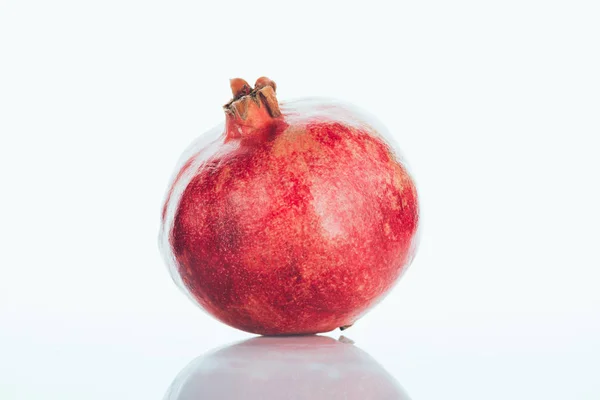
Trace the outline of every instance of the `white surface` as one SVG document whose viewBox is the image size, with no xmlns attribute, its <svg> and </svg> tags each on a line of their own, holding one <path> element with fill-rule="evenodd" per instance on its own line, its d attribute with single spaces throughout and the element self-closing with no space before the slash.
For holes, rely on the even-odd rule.
<svg viewBox="0 0 600 400">
<path fill-rule="evenodd" d="M 412 399 L 599 399 L 600 395 L 599 192 L 600 77 L 598 3 L 593 1 L 417 2 L 392 6 L 390 2 L 307 2 L 288 5 L 284 2 L 166 2 L 125 0 L 96 2 L 7 0 L 0 3 L 0 170 L 2 219 L 0 273 L 0 399 L 160 399 L 181 368 L 210 349 L 251 336 L 219 324 L 195 308 L 173 285 L 156 249 L 160 209 L 169 176 L 180 153 L 195 137 L 223 119 L 221 107 L 229 98 L 228 79 L 239 75 L 251 81 L 264 74 L 277 81 L 279 99 L 329 95 L 347 100 L 376 114 L 395 134 L 412 167 L 419 186 L 423 215 L 423 235 L 416 261 L 394 292 L 346 334 L 400 381 Z"/>
<path fill-rule="evenodd" d="M 408 400 L 408 396 L 394 377 L 390 375 L 369 355 L 343 338 L 338 341 L 329 337 L 319 336 L 299 336 L 297 337 L 260 337 L 250 339 L 221 348 L 199 357 L 186 366 L 172 383 L 164 399 L 169 400 L 195 400 L 199 398 L 248 399 L 275 400 L 285 399 L 294 400 L 327 400 L 334 399 L 357 400 L 373 399 L 390 400 Z"/>
</svg>

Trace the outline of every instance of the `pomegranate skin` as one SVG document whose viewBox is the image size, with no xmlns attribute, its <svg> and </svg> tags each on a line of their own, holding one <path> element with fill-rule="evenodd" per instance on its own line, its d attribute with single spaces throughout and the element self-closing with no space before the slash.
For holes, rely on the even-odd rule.
<svg viewBox="0 0 600 400">
<path fill-rule="evenodd" d="M 189 296 L 207 312 L 228 325 L 249 332 L 267 335 L 312 334 L 350 326 L 390 290 L 411 262 L 417 246 L 418 204 L 416 188 L 401 157 L 384 138 L 383 128 L 374 120 L 349 106 L 330 100 L 307 99 L 281 104 L 274 116 L 264 113 L 271 110 L 265 103 L 257 109 L 243 110 L 254 114 L 245 119 L 228 112 L 225 126 L 217 127 L 191 146 L 181 160 L 167 195 L 162 217 L 161 246 L 174 279 Z"/>
</svg>

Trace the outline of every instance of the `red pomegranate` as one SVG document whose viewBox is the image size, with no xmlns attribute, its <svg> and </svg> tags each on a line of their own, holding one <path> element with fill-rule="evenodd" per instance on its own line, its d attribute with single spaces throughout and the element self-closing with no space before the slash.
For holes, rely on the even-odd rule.
<svg viewBox="0 0 600 400">
<path fill-rule="evenodd" d="M 161 247 L 176 283 L 202 308 L 226 324 L 245 331 L 266 335 L 319 333 L 350 326 L 389 291 L 411 262 L 417 246 L 418 205 L 416 188 L 400 155 L 383 136 L 385 130 L 372 118 L 348 105 L 333 100 L 305 99 L 279 104 L 276 98 L 276 84 L 267 78 L 259 78 L 253 88 L 243 79 L 232 79 L 233 99 L 224 106 L 227 121 L 204 135 L 184 153 L 167 194 L 162 216 Z"/>
</svg>

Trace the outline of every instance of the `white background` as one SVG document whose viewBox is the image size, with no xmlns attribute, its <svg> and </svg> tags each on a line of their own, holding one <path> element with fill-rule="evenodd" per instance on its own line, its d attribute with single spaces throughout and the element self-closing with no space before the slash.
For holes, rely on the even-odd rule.
<svg viewBox="0 0 600 400">
<path fill-rule="evenodd" d="M 157 249 L 159 215 L 166 186 L 179 155 L 193 139 L 223 119 L 222 106 L 229 98 L 228 78 L 239 76 L 251 81 L 264 74 L 277 81 L 279 100 L 318 95 L 342 98 L 375 113 L 394 134 L 415 172 L 421 198 L 423 232 L 420 250 L 411 268 L 390 296 L 346 334 L 393 374 L 413 399 L 600 399 L 600 209 L 600 10 L 596 1 L 504 1 L 336 2 L 66 1 L 0 1 L 0 250 L 0 399 L 160 399 L 177 373 L 190 360 L 214 347 L 251 336 L 227 327 L 199 311 L 171 282 Z"/>
</svg>

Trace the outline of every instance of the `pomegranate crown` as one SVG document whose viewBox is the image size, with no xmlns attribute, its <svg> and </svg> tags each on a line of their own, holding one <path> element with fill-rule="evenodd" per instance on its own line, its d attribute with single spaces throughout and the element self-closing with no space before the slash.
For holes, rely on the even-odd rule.
<svg viewBox="0 0 600 400">
<path fill-rule="evenodd" d="M 251 102 L 258 106 L 265 105 L 269 115 L 273 118 L 281 117 L 281 114 L 276 96 L 276 83 L 267 77 L 259 77 L 256 81 L 253 89 L 246 80 L 239 78 L 230 79 L 230 85 L 233 96 L 232 100 L 224 106 L 225 112 L 239 117 L 243 120 L 247 120 L 249 112 L 253 107 Z"/>
</svg>

